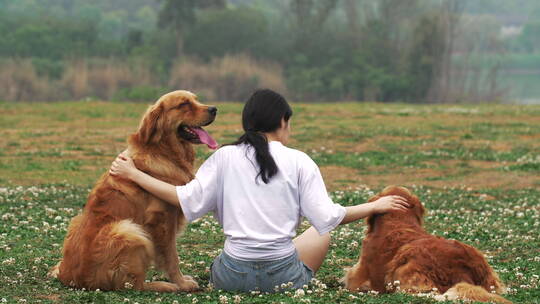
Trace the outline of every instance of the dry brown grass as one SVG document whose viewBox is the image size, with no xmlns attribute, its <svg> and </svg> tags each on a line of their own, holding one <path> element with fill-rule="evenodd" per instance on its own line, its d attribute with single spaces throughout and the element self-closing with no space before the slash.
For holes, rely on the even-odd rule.
<svg viewBox="0 0 540 304">
<path fill-rule="evenodd" d="M 171 70 L 169 79 L 159 81 L 151 66 L 142 60 L 118 60 L 114 58 L 104 59 L 74 59 L 65 63 L 63 73 L 60 79 L 52 79 L 37 73 L 30 59 L 10 59 L 0 62 L 0 100 L 7 101 L 39 101 L 62 100 L 77 100 L 89 98 L 95 98 L 103 100 L 111 100 L 119 90 L 143 87 L 161 88 L 167 87 L 171 90 L 180 88 L 192 90 L 202 97 L 207 100 L 222 100 L 235 101 L 244 100 L 255 89 L 261 87 L 269 87 L 286 94 L 286 87 L 281 66 L 274 63 L 256 61 L 246 55 L 229 55 L 214 59 L 207 63 L 202 62 L 194 58 L 184 58 L 175 62 Z"/>
<path fill-rule="evenodd" d="M 3 100 L 22 101 L 37 100 L 51 100 L 55 98 L 54 94 L 54 90 L 52 85 L 48 79 L 43 77 L 39 77 L 30 60 L 20 59 L 7 59 L 0 64 L 0 99 Z"/>
<path fill-rule="evenodd" d="M 112 98 L 115 92 L 122 88 L 129 88 L 133 87 L 154 85 L 156 83 L 155 78 L 148 65 L 142 62 L 137 62 L 130 63 L 123 61 L 117 61 L 113 59 L 109 59 L 104 61 L 75 60 L 69 63 L 61 81 L 63 87 L 69 91 L 71 98 L 79 99 L 90 96 L 108 100 Z"/>
<path fill-rule="evenodd" d="M 184 88 L 195 92 L 209 100 L 244 100 L 255 89 L 261 87 L 268 87 L 281 92 L 286 93 L 286 87 L 283 79 L 281 66 L 275 63 L 263 62 L 259 62 L 245 55 L 228 55 L 221 58 L 215 58 L 208 63 L 204 63 L 194 59 L 180 60 L 175 63 L 172 69 L 168 85 L 171 88 Z"/>
</svg>

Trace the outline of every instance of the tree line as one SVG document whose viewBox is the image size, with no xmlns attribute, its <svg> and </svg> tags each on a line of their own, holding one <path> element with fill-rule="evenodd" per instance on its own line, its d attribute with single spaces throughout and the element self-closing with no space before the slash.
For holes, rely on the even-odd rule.
<svg viewBox="0 0 540 304">
<path fill-rule="evenodd" d="M 371 101 L 446 102 L 498 98 L 501 92 L 494 83 L 497 72 L 495 67 L 484 73 L 470 73 L 466 52 L 475 48 L 475 39 L 461 39 L 464 4 L 459 0 L 334 0 L 251 0 L 128 0 L 108 1 L 22 0 L 16 1 L 0 0 L 0 100 L 45 100 L 91 98 L 147 101 L 164 91 L 177 88 L 191 89 L 209 99 L 226 100 L 243 100 L 254 88 L 264 86 L 278 88 L 293 100 L 308 101 L 367 100 Z M 528 41 L 527 48 L 535 47 L 535 41 Z M 471 88 L 470 78 L 483 78 L 473 83 Z M 531 26 L 527 34 L 536 28 Z"/>
</svg>

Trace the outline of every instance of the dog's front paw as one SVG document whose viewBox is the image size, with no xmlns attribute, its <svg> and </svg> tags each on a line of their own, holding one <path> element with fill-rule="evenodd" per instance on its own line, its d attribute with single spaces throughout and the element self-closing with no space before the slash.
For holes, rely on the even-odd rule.
<svg viewBox="0 0 540 304">
<path fill-rule="evenodd" d="M 58 278 L 58 274 L 59 275 L 61 261 L 60 261 L 53 267 L 50 270 L 47 274 L 48 277 L 53 278 Z"/>
<path fill-rule="evenodd" d="M 199 285 L 198 284 L 192 277 L 187 275 L 183 275 L 182 278 L 183 279 L 178 285 L 181 291 L 189 292 L 191 291 L 195 291 L 199 289 Z"/>
</svg>

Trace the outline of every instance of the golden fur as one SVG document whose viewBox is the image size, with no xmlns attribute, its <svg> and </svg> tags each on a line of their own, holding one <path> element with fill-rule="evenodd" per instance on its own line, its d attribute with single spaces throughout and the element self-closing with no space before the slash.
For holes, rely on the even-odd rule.
<svg viewBox="0 0 540 304">
<path fill-rule="evenodd" d="M 473 247 L 454 240 L 449 240 L 429 234 L 423 229 L 423 218 L 425 210 L 419 199 L 406 188 L 390 186 L 386 188 L 380 193 L 369 200 L 371 202 L 388 195 L 398 195 L 404 197 L 412 207 L 403 212 L 394 212 L 374 215 L 367 218 L 368 229 L 363 242 L 361 256 L 358 263 L 348 270 L 344 278 L 346 288 L 352 291 L 357 290 L 363 291 L 374 290 L 382 293 L 387 292 L 394 292 L 397 288 L 393 282 L 399 281 L 399 288 L 403 291 L 410 293 L 430 292 L 436 290 L 443 295 L 439 298 L 463 299 L 501 303 L 512 303 L 497 294 L 489 292 L 504 293 L 505 288 L 496 274 L 488 264 L 482 253 Z"/>
<path fill-rule="evenodd" d="M 152 195 L 130 181 L 105 173 L 101 177 L 90 194 L 82 213 L 71 220 L 63 247 L 63 258 L 49 273 L 66 285 L 78 288 L 109 290 L 128 288 L 163 292 L 190 291 L 197 289 L 198 285 L 191 277 L 183 275 L 178 268 L 179 263 L 175 239 L 185 224 L 185 219 L 180 208 L 169 204 Z M 179 131 L 182 126 L 190 126 L 195 127 L 211 123 L 215 117 L 215 112 L 209 111 L 210 107 L 199 103 L 195 95 L 187 91 L 174 91 L 163 96 L 153 105 L 148 108 L 141 121 L 138 131 L 129 137 L 127 153 L 134 161 L 137 168 L 163 181 L 177 185 L 185 184 L 193 178 L 193 163 L 195 154 L 191 142 L 181 136 Z M 170 282 L 145 282 L 146 271 L 152 263 L 167 274 Z"/>
</svg>

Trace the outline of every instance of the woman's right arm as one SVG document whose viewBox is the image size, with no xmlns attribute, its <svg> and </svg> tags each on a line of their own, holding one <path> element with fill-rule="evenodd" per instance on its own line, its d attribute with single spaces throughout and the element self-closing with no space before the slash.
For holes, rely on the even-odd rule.
<svg viewBox="0 0 540 304">
<path fill-rule="evenodd" d="M 382 197 L 375 201 L 352 206 L 345 207 L 346 213 L 340 225 L 350 223 L 374 214 L 390 212 L 391 211 L 405 211 L 410 206 L 407 202 L 402 196 L 386 196 Z"/>
<path fill-rule="evenodd" d="M 142 171 L 138 170 L 134 164 L 132 159 L 122 154 L 120 154 L 113 163 L 109 171 L 111 175 L 121 177 L 130 180 L 134 182 L 147 191 L 170 204 L 175 206 L 179 206 L 179 200 L 175 186 L 157 179 L 149 175 Z"/>
<path fill-rule="evenodd" d="M 216 152 L 205 161 L 198 170 L 195 178 L 186 184 L 181 186 L 176 186 L 157 179 L 137 169 L 134 164 L 132 159 L 122 154 L 120 154 L 111 166 L 110 173 L 114 176 L 118 176 L 133 181 L 145 190 L 173 206 L 181 208 L 185 216 L 190 222 L 202 216 L 211 211 L 216 209 L 218 189 L 221 189 L 218 183 L 219 177 L 216 158 L 220 156 Z"/>
<path fill-rule="evenodd" d="M 349 223 L 377 213 L 383 213 L 395 210 L 405 210 L 409 205 L 404 198 L 397 196 L 385 196 L 373 202 L 361 204 L 355 206 L 345 207 L 339 205 L 332 202 L 327 192 L 322 176 L 318 167 L 310 157 L 304 154 L 302 165 L 299 172 L 299 186 L 301 214 L 307 218 L 313 226 L 315 226 L 321 235 L 335 228 L 337 225 Z"/>
</svg>

